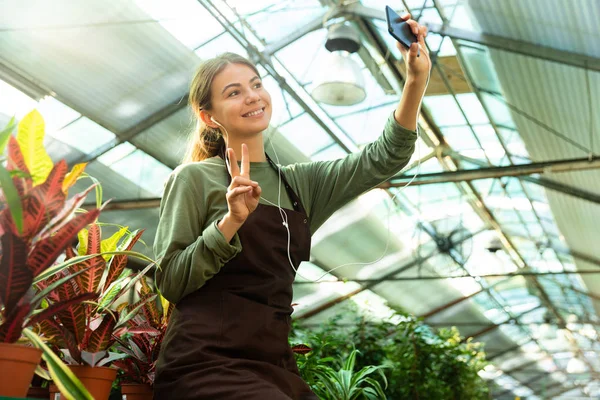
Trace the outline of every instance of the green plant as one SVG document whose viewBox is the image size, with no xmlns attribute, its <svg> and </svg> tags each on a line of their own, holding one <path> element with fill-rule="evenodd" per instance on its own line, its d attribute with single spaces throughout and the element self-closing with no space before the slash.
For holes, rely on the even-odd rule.
<svg viewBox="0 0 600 400">
<path fill-rule="evenodd" d="M 388 367 L 384 365 L 374 366 L 365 366 L 355 373 L 356 356 L 359 350 L 353 349 L 345 360 L 340 363 L 341 365 L 337 368 L 332 367 L 322 360 L 317 361 L 313 366 L 311 363 L 308 369 L 305 363 L 303 367 L 304 373 L 310 375 L 310 379 L 312 388 L 319 398 L 325 400 L 352 400 L 365 398 L 371 400 L 379 400 L 387 398 L 379 381 L 372 378 L 371 375 L 378 373 L 385 386 L 387 386 L 387 380 L 382 370 Z"/>
<path fill-rule="evenodd" d="M 340 357 L 351 353 L 355 348 L 361 351 L 355 355 L 357 368 L 373 365 L 390 365 L 384 371 L 388 385 L 385 391 L 388 399 L 400 400 L 407 399 L 463 399 L 476 400 L 489 398 L 489 390 L 486 382 L 477 375 L 487 364 L 481 344 L 461 338 L 456 328 L 442 329 L 436 332 L 419 320 L 407 314 L 397 314 L 399 322 L 373 321 L 360 314 L 353 308 L 336 316 L 328 323 L 311 330 L 302 327 L 296 322 L 293 330 L 292 341 L 306 343 L 314 350 L 310 354 L 296 356 L 300 372 L 309 385 L 314 379 L 312 367 L 306 368 L 305 363 L 319 364 L 319 360 Z M 386 382 L 376 376 L 382 385 Z"/>
<path fill-rule="evenodd" d="M 161 346 L 174 305 L 158 294 L 159 301 L 149 300 L 157 296 L 145 279 L 140 279 L 141 287 L 139 292 L 140 302 L 144 303 L 142 310 L 127 323 L 127 333 L 117 339 L 118 345 L 115 349 L 129 356 L 113 362 L 113 366 L 121 370 L 120 381 L 126 383 L 138 383 L 152 385 L 154 381 L 156 364 Z M 127 307 L 134 309 L 136 304 Z"/>
<path fill-rule="evenodd" d="M 62 351 L 64 360 L 69 364 L 97 366 L 105 365 L 125 356 L 108 351 L 115 341 L 115 337 L 139 311 L 146 303 L 155 299 L 156 295 L 150 296 L 137 303 L 134 307 L 126 307 L 126 303 L 117 307 L 116 301 L 134 286 L 154 264 L 150 263 L 143 271 L 135 273 L 125 268 L 127 263 L 127 255 L 132 254 L 131 250 L 141 237 L 143 231 L 129 232 L 127 228 L 123 228 L 105 240 L 101 240 L 101 226 L 96 222 L 87 229 L 79 233 L 79 254 L 88 258 L 82 261 L 71 264 L 68 269 L 52 276 L 37 285 L 41 287 L 52 285 L 64 275 L 79 274 L 74 281 L 65 282 L 46 296 L 51 306 L 76 298 L 87 292 L 96 293 L 95 304 L 74 304 L 62 309 L 40 325 L 40 333 Z M 66 260 L 78 259 L 73 249 L 69 246 L 66 250 Z"/>
</svg>

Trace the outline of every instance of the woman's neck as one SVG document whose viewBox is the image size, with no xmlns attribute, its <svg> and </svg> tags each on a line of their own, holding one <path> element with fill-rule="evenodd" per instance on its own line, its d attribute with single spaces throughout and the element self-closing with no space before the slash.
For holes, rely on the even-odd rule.
<svg viewBox="0 0 600 400">
<path fill-rule="evenodd" d="M 230 137 L 227 143 L 228 147 L 233 149 L 235 153 L 236 159 L 241 162 L 242 150 L 242 144 L 245 143 L 248 147 L 250 159 L 249 162 L 267 162 L 264 149 L 263 134 L 261 133 L 251 137 L 242 138 L 236 137 Z"/>
</svg>

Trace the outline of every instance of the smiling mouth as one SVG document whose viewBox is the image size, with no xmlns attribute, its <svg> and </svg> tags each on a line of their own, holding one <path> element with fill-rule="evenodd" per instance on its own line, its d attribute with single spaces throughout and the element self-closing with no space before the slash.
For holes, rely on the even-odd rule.
<svg viewBox="0 0 600 400">
<path fill-rule="evenodd" d="M 265 108 L 264 107 L 260 109 L 252 112 L 247 113 L 241 116 L 244 117 L 251 117 L 263 115 L 264 113 Z"/>
</svg>

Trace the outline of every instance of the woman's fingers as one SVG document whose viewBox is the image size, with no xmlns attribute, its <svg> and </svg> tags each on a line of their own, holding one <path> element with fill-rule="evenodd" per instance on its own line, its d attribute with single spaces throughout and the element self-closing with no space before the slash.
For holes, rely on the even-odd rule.
<svg viewBox="0 0 600 400">
<path fill-rule="evenodd" d="M 230 148 L 227 149 L 227 154 L 229 159 L 230 169 L 230 174 L 232 178 L 236 177 L 240 175 L 239 167 L 237 163 L 237 159 L 234 150 Z"/>
<path fill-rule="evenodd" d="M 400 22 L 409 20 L 411 18 L 411 14 L 410 13 L 406 13 L 402 15 L 398 21 L 395 22 Z"/>
<path fill-rule="evenodd" d="M 252 193 L 253 197 L 257 200 L 260 198 L 262 191 L 261 187 L 260 186 L 256 186 L 258 187 L 255 187 Z"/>
<path fill-rule="evenodd" d="M 242 144 L 242 163 L 241 174 L 240 174 L 242 177 L 249 178 L 250 172 L 249 156 L 249 152 L 248 148 L 246 144 Z"/>
<path fill-rule="evenodd" d="M 230 190 L 240 186 L 247 186 L 256 187 L 258 186 L 258 182 L 251 180 L 240 175 L 233 178 L 229 187 Z"/>
<path fill-rule="evenodd" d="M 253 190 L 253 186 L 239 186 L 227 192 L 227 196 L 226 194 L 227 199 L 231 200 L 239 196 L 249 192 Z"/>
</svg>

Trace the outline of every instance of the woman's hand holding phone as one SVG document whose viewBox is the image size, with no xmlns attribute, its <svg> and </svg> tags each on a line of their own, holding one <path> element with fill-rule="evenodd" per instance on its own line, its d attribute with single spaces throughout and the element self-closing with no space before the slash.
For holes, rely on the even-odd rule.
<svg viewBox="0 0 600 400">
<path fill-rule="evenodd" d="M 400 22 L 404 21 L 408 23 L 412 29 L 413 34 L 417 37 L 417 42 L 412 43 L 410 49 L 406 49 L 400 42 L 396 41 L 396 46 L 400 51 L 404 59 L 407 71 L 407 80 L 410 80 L 418 82 L 426 82 L 432 65 L 424 38 L 427 36 L 427 27 L 420 24 L 414 20 L 411 19 L 411 15 L 408 13 L 400 17 L 400 20 L 395 22 Z"/>
</svg>

